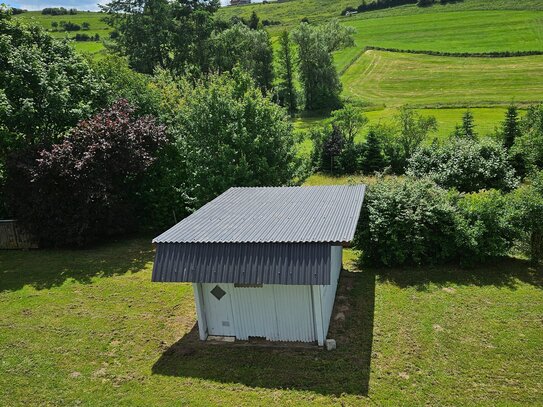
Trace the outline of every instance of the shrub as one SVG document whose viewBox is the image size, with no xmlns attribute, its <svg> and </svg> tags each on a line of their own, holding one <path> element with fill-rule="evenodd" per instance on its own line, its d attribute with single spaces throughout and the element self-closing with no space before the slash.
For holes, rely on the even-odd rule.
<svg viewBox="0 0 543 407">
<path fill-rule="evenodd" d="M 507 203 L 508 198 L 499 191 L 495 190 L 490 190 L 455 196 L 454 205 L 458 209 L 456 231 L 457 258 L 462 264 L 480 263 L 489 259 L 506 255 L 513 245 L 517 232 L 510 220 L 510 214 Z"/>
<path fill-rule="evenodd" d="M 540 171 L 531 177 L 528 183 L 524 184 L 514 191 L 508 196 L 508 203 L 512 221 L 521 236 L 527 238 L 530 251 L 530 256 L 533 262 L 540 262 L 543 258 L 543 171 Z"/>
<path fill-rule="evenodd" d="M 363 251 L 363 259 L 366 263 L 389 266 L 414 265 L 441 263 L 449 260 L 455 256 L 456 252 L 455 238 L 456 212 L 446 191 L 438 187 L 430 180 L 409 178 L 403 179 L 394 178 L 380 181 L 368 189 L 362 211 L 359 231 L 355 240 L 355 247 Z"/>
<path fill-rule="evenodd" d="M 123 99 L 107 109 L 88 120 L 80 122 L 60 143 L 39 150 L 29 149 L 14 154 L 8 162 L 8 198 L 15 216 L 37 236 L 43 245 L 66 246 L 81 246 L 102 236 L 126 232 L 135 228 L 137 215 L 137 198 L 143 175 L 155 160 L 158 150 L 166 142 L 165 129 L 149 116 L 135 118 L 133 109 Z"/>
<path fill-rule="evenodd" d="M 508 204 L 510 197 L 496 190 L 484 191 L 476 193 L 464 194 L 444 190 L 428 179 L 408 178 L 398 178 L 383 180 L 369 187 L 364 203 L 358 232 L 355 241 L 355 248 L 362 250 L 362 260 L 368 264 L 391 266 L 438 264 L 452 262 L 464 265 L 483 262 L 496 257 L 507 255 L 525 222 L 537 222 L 543 212 L 523 217 L 518 213 L 516 223 L 512 221 L 514 212 Z"/>
<path fill-rule="evenodd" d="M 514 171 L 509 162 L 507 153 L 502 146 L 490 140 L 454 139 L 441 146 L 436 143 L 418 149 L 409 161 L 407 174 L 417 177 L 428 177 L 444 188 L 455 188 L 462 192 L 472 192 L 484 189 L 499 189 L 505 191 L 511 190 L 518 184 L 518 180 L 515 176 Z"/>
</svg>

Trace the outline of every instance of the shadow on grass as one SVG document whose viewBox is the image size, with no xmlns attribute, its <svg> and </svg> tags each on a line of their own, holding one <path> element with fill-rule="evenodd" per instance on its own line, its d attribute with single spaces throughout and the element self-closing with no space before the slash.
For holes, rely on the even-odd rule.
<svg viewBox="0 0 543 407">
<path fill-rule="evenodd" d="M 519 282 L 529 284 L 543 289 L 543 266 L 537 266 L 526 260 L 511 258 L 500 258 L 493 263 L 471 268 L 463 268 L 447 266 L 400 269 L 378 269 L 373 270 L 378 276 L 379 282 L 389 282 L 397 285 L 402 288 L 413 287 L 421 291 L 427 290 L 430 284 L 441 286 L 447 286 L 452 284 L 459 285 L 487 286 L 504 287 L 515 289 Z"/>
<path fill-rule="evenodd" d="M 328 337 L 336 339 L 338 348 L 330 352 L 318 348 L 290 346 L 265 347 L 255 346 L 245 342 L 230 344 L 213 344 L 199 341 L 196 326 L 186 335 L 167 349 L 152 368 L 154 374 L 170 376 L 199 378 L 224 383 L 240 383 L 247 386 L 274 389 L 289 389 L 309 391 L 326 395 L 339 395 L 343 393 L 367 396 L 369 383 L 373 334 L 373 322 L 375 291 L 375 275 L 371 273 L 353 273 L 344 271 L 340 280 L 330 330 Z M 345 321 L 334 321 L 334 316 L 339 312 L 343 312 L 346 317 Z"/>
<path fill-rule="evenodd" d="M 81 283 L 90 283 L 94 277 L 106 277 L 140 271 L 149 263 L 153 261 L 154 251 L 149 238 L 139 238 L 127 239 L 120 241 L 110 241 L 98 246 L 82 250 L 36 250 L 26 251 L 0 250 L 0 292 L 18 290 L 26 285 L 30 285 L 39 290 L 62 285 L 66 280 L 71 279 Z"/>
</svg>

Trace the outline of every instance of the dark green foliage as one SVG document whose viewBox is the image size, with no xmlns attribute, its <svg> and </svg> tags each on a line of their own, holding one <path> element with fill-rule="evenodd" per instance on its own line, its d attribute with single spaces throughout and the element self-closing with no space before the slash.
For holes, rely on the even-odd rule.
<svg viewBox="0 0 543 407">
<path fill-rule="evenodd" d="M 271 89 L 274 77 L 273 66 L 273 51 L 270 40 L 269 34 L 264 30 L 251 30 L 246 25 L 239 23 L 228 29 L 214 34 L 211 38 L 213 54 L 212 61 L 213 68 L 219 72 L 231 72 L 235 66 L 239 66 L 251 74 L 255 81 L 263 91 L 267 91 Z"/>
<path fill-rule="evenodd" d="M 519 183 L 510 164 L 505 149 L 500 145 L 488 139 L 480 141 L 462 138 L 460 139 L 452 139 L 447 143 L 441 146 L 435 143 L 431 145 L 420 148 L 409 161 L 408 174 L 417 177 L 429 177 L 442 187 L 447 188 L 455 188 L 462 192 L 470 192 L 493 188 L 507 191 L 512 189 Z"/>
<path fill-rule="evenodd" d="M 138 212 L 138 193 L 144 173 L 154 162 L 160 148 L 166 142 L 165 129 L 149 116 L 135 118 L 133 110 L 126 101 L 120 100 L 108 109 L 88 120 L 80 122 L 63 141 L 50 147 L 20 150 L 10 156 L 7 167 L 7 193 L 12 213 L 40 240 L 42 245 L 65 246 L 75 245 L 80 246 L 104 236 L 127 232 L 136 228 Z"/>
<path fill-rule="evenodd" d="M 468 58 L 479 58 L 483 57 L 488 58 L 497 58 L 521 56 L 543 55 L 543 51 L 536 50 L 526 51 L 501 51 L 479 52 L 454 52 L 430 50 L 407 49 L 399 48 L 372 46 L 368 45 L 364 47 L 367 50 L 376 50 L 381 51 L 402 53 L 417 54 L 439 56 L 446 56 Z"/>
<path fill-rule="evenodd" d="M 527 171 L 533 171 L 543 169 L 543 104 L 529 106 L 526 114 L 520 122 L 521 134 L 516 140 L 511 153 L 521 156 L 526 165 Z"/>
<path fill-rule="evenodd" d="M 368 134 L 362 149 L 361 159 L 360 157 L 362 171 L 366 174 L 371 174 L 383 171 L 386 166 L 386 162 L 384 158 L 382 149 L 380 141 L 375 131 L 371 130 Z"/>
<path fill-rule="evenodd" d="M 209 69 L 209 45 L 208 41 L 214 26 L 213 21 L 213 14 L 217 9 L 219 5 L 218 1 L 180 0 L 172 3 L 166 0 L 114 0 L 101 8 L 108 14 L 104 20 L 118 32 L 115 49 L 127 56 L 131 67 L 142 73 L 152 73 L 156 67 L 166 68 L 178 72 L 182 72 L 189 66 L 196 66 L 204 72 Z"/>
<path fill-rule="evenodd" d="M 323 170 L 327 171 L 331 173 L 339 173 L 341 168 L 338 158 L 342 152 L 345 144 L 345 140 L 341 131 L 339 127 L 333 124 L 332 130 L 324 140 L 322 146 L 322 162 Z"/>
<path fill-rule="evenodd" d="M 253 11 L 250 18 L 248 22 L 248 27 L 253 30 L 257 30 L 259 28 L 259 24 L 260 20 L 255 11 L 253 9 Z"/>
<path fill-rule="evenodd" d="M 46 15 L 66 15 L 68 14 L 73 15 L 77 14 L 77 9 L 71 8 L 73 9 L 67 9 L 63 7 L 50 7 L 42 9 L 41 14 Z"/>
<path fill-rule="evenodd" d="M 279 56 L 278 65 L 279 63 L 278 78 L 278 94 L 281 105 L 287 108 L 289 114 L 293 115 L 298 109 L 298 92 L 296 88 L 295 81 L 296 67 L 293 54 L 294 50 L 291 44 L 289 33 L 287 31 L 283 31 L 279 39 L 280 43 Z"/>
<path fill-rule="evenodd" d="M 366 1 L 364 0 L 357 8 L 358 12 L 363 12 L 384 9 L 409 4 L 415 4 L 419 0 L 382 0 Z"/>
<path fill-rule="evenodd" d="M 512 223 L 521 231 L 528 242 L 528 246 L 530 249 L 530 256 L 533 262 L 537 263 L 543 260 L 543 170 L 534 174 L 529 181 L 510 194 L 508 203 L 512 218 Z"/>
<path fill-rule="evenodd" d="M 333 64 L 332 52 L 346 46 L 353 45 L 352 28 L 340 25 L 336 20 L 319 26 L 313 26 L 303 21 L 292 33 L 293 39 L 298 47 L 298 61 L 301 81 L 304 87 L 305 105 L 306 110 L 331 109 L 340 107 L 340 94 L 342 87 L 336 70 Z"/>
<path fill-rule="evenodd" d="M 419 180 L 407 178 L 383 180 L 372 186 L 367 191 L 362 211 L 359 229 L 355 241 L 355 248 L 362 250 L 364 263 L 389 266 L 414 265 L 444 263 L 456 255 L 455 237 L 456 211 L 451 203 L 447 192 L 428 180 Z"/>
<path fill-rule="evenodd" d="M 504 122 L 502 124 L 502 129 L 501 129 L 504 147 L 508 150 L 514 145 L 516 139 L 520 134 L 520 127 L 518 113 L 516 106 L 512 104 L 508 107 L 505 118 Z"/>
</svg>

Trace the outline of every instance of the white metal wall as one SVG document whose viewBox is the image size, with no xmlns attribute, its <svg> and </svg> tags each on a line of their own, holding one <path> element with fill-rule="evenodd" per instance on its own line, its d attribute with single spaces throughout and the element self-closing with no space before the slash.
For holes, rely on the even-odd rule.
<svg viewBox="0 0 543 407">
<path fill-rule="evenodd" d="M 311 293 L 311 286 L 295 285 L 264 285 L 260 287 L 236 287 L 232 284 L 201 283 L 203 307 L 201 304 L 206 322 L 208 334 L 213 335 L 233 336 L 241 340 L 246 340 L 250 337 L 261 337 L 268 340 L 312 342 L 316 340 L 315 326 Z M 219 300 L 212 295 L 211 291 L 217 284 L 227 293 Z"/>
<path fill-rule="evenodd" d="M 322 307 L 322 312 L 324 335 L 324 339 L 326 339 L 332 314 L 335 298 L 339 278 L 342 265 L 342 246 L 331 246 L 331 272 L 330 285 L 324 285 L 320 286 L 321 301 Z"/>
<path fill-rule="evenodd" d="M 200 330 L 200 338 L 204 340 L 208 335 L 233 336 L 241 340 L 246 340 L 250 337 L 259 337 L 275 341 L 284 341 L 317 342 L 322 346 L 327 335 L 332 314 L 338 282 L 342 265 L 342 246 L 331 246 L 331 271 L 330 285 L 313 286 L 307 285 L 264 285 L 260 287 L 236 287 L 232 284 L 214 283 L 193 283 Z M 227 293 L 219 300 L 210 293 L 217 285 Z"/>
</svg>

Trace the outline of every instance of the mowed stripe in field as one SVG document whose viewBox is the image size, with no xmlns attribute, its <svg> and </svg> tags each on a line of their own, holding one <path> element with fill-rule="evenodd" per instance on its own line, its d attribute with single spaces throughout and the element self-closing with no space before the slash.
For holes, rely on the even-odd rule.
<svg viewBox="0 0 543 407">
<path fill-rule="evenodd" d="M 348 68 L 341 78 L 344 88 L 343 95 L 357 102 L 393 106 L 408 104 L 421 106 L 490 105 L 509 103 L 513 100 L 519 103 L 535 102 L 543 99 L 543 56 L 537 56 L 502 58 L 468 58 L 446 57 L 376 51 L 367 51 L 352 65 Z"/>
</svg>

